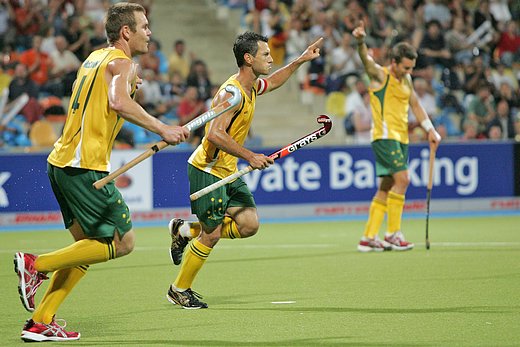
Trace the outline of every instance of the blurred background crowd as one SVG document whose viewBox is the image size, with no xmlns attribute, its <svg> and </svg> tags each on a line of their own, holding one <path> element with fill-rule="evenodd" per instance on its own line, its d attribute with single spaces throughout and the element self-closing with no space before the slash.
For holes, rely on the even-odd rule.
<svg viewBox="0 0 520 347">
<path fill-rule="evenodd" d="M 356 43 L 351 34 L 355 26 L 362 20 L 367 30 L 367 44 L 374 59 L 381 65 L 389 64 L 389 51 L 398 41 L 407 41 L 417 48 L 419 57 L 412 77 L 416 92 L 439 132 L 445 139 L 456 141 L 520 139 L 520 1 L 494 0 L 469 1 L 453 0 L 374 0 L 370 1 L 342 0 L 207 0 L 208 4 L 220 9 L 240 11 L 240 18 L 236 25 L 236 31 L 252 30 L 267 36 L 275 66 L 279 67 L 295 58 L 312 42 L 321 36 L 325 38 L 321 57 L 300 69 L 295 77 L 302 102 L 314 102 L 308 95 L 324 98 L 326 111 L 340 121 L 346 138 L 355 143 L 369 143 L 371 116 L 367 92 L 368 82 L 356 50 Z M 0 0 L 0 148 L 50 146 L 56 139 L 63 125 L 76 71 L 91 50 L 106 46 L 103 18 L 106 9 L 114 0 Z M 222 81 L 211 81 L 210 66 L 191 51 L 182 37 L 174 37 L 168 42 L 151 41 L 148 53 L 137 58 L 142 82 L 135 98 L 147 111 L 169 123 L 184 124 L 207 109 L 214 93 Z M 119 147 L 128 148 L 157 141 L 156 136 L 127 122 L 116 142 Z M 414 142 L 423 141 L 425 135 L 410 112 L 409 117 L 410 139 Z M 140 0 L 152 16 L 155 9 L 152 0 Z M 203 134 L 197 132 L 185 146 L 196 146 Z M 162 45 L 171 46 L 171 53 L 166 54 Z M 262 140 L 251 137 L 252 143 L 260 144 Z"/>
</svg>

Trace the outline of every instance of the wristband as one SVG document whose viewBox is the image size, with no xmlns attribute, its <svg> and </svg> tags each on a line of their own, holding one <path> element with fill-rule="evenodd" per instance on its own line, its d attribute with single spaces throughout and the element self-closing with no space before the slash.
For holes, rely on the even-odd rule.
<svg viewBox="0 0 520 347">
<path fill-rule="evenodd" d="M 434 129 L 434 127 L 430 119 L 428 118 L 424 119 L 426 120 L 421 121 L 421 127 L 427 132 L 428 132 L 433 129 Z"/>
</svg>

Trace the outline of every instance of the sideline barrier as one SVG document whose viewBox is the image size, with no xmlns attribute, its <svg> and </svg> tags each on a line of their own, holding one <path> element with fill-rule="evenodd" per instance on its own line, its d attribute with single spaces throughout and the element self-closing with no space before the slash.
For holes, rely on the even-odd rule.
<svg viewBox="0 0 520 347">
<path fill-rule="evenodd" d="M 243 178 L 254 194 L 262 218 L 344 217 L 365 215 L 377 185 L 372 151 L 369 146 L 343 146 L 345 147 L 310 148 L 298 152 L 277 162 L 266 170 L 252 172 Z M 436 212 L 508 211 L 520 212 L 520 171 L 520 146 L 513 143 L 442 144 L 437 153 L 432 194 L 431 212 L 433 217 Z M 118 178 L 116 182 L 131 210 L 134 223 L 166 221 L 173 217 L 190 218 L 188 182 L 185 163 L 191 152 L 167 151 L 159 153 Z M 46 154 L 0 154 L 0 228 L 10 226 L 61 225 L 61 216 L 46 175 Z M 410 186 L 407 193 L 406 213 L 424 213 L 428 172 L 429 148 L 424 144 L 410 146 Z M 119 167 L 139 154 L 139 150 L 114 151 L 111 162 L 113 168 Z M 239 168 L 245 167 L 247 163 L 240 163 Z M 270 153 L 268 148 L 262 152 Z"/>
</svg>

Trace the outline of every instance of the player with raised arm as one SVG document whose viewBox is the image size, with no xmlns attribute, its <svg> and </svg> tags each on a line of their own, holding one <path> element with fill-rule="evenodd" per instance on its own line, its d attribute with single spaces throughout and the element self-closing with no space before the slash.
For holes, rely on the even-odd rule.
<svg viewBox="0 0 520 347">
<path fill-rule="evenodd" d="M 358 250 L 362 252 L 391 250 L 411 250 L 415 244 L 406 241 L 401 229 L 401 222 L 405 199 L 405 194 L 409 184 L 408 161 L 408 109 L 411 108 L 423 128 L 428 134 L 428 140 L 431 148 L 436 149 L 441 140 L 431 121 L 419 101 L 413 87 L 411 76 L 417 57 L 415 49 L 407 43 L 403 42 L 396 44 L 392 51 L 392 59 L 390 65 L 383 67 L 377 64 L 369 54 L 365 41 L 366 34 L 363 21 L 352 32 L 358 43 L 358 52 L 370 81 L 369 91 L 372 114 L 371 145 L 376 158 L 376 173 L 380 180 L 378 189 L 370 205 L 369 215 L 362 238 L 358 245 Z M 377 235 L 384 219 L 385 214 L 387 214 L 388 231 L 386 232 L 384 241 L 379 240 Z"/>
<path fill-rule="evenodd" d="M 58 324 L 55 315 L 59 307 L 74 287 L 85 275 L 90 265 L 127 255 L 133 250 L 135 237 L 128 207 L 112 181 L 101 190 L 96 190 L 91 184 L 106 175 L 110 169 L 110 157 L 114 140 L 125 119 L 141 126 L 159 135 L 170 144 L 177 144 L 187 139 L 190 131 L 180 126 L 168 126 L 149 114 L 133 100 L 138 78 L 136 65 L 131 57 L 147 52 L 151 34 L 144 8 L 139 4 L 122 2 L 111 6 L 108 10 L 105 27 L 110 47 L 92 52 L 80 68 L 74 85 L 66 122 L 61 136 L 55 144 L 54 149 L 49 156 L 47 169 L 52 188 L 60 207 L 65 224 L 76 241 L 69 246 L 46 254 L 36 255 L 19 252 L 14 255 L 15 270 L 19 277 L 19 293 L 24 307 L 33 314 L 23 327 L 21 339 L 33 342 L 78 340 L 81 333 L 65 331 L 63 325 Z M 34 294 L 49 272 L 53 273 L 48 287 L 39 305 L 34 307 Z"/>
<path fill-rule="evenodd" d="M 273 60 L 265 37 L 252 32 L 247 32 L 238 36 L 233 46 L 233 50 L 239 71 L 223 83 L 213 100 L 214 105 L 229 97 L 223 89 L 224 85 L 231 84 L 239 88 L 242 94 L 242 103 L 238 106 L 206 125 L 206 134 L 201 143 L 188 160 L 188 175 L 190 183 L 190 194 L 208 186 L 238 171 L 237 164 L 239 158 L 247 161 L 253 169 L 264 169 L 273 163 L 273 159 L 263 154 L 252 152 L 243 146 L 252 122 L 256 98 L 280 87 L 304 63 L 320 56 L 321 38 L 312 44 L 295 60 L 265 78 L 259 76 L 269 74 Z M 171 302 L 187 309 L 207 308 L 207 304 L 199 300 L 202 297 L 191 289 L 194 279 L 220 238 L 244 238 L 254 236 L 260 227 L 254 198 L 243 180 L 240 178 L 219 188 L 196 200 L 191 202 L 192 212 L 198 216 L 198 222 L 186 222 L 180 219 L 171 220 L 169 226 L 172 242 L 170 252 L 172 260 L 176 266 L 182 262 L 177 278 L 168 290 L 167 299 Z M 191 242 L 183 259 L 183 250 L 193 237 Z"/>
</svg>

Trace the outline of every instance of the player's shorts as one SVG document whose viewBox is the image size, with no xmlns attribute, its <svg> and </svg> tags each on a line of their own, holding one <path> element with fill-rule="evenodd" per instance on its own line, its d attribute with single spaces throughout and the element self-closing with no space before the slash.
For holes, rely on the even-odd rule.
<svg viewBox="0 0 520 347">
<path fill-rule="evenodd" d="M 378 177 L 385 176 L 390 176 L 397 172 L 409 169 L 408 168 L 408 145 L 407 145 L 395 140 L 382 139 L 372 142 L 371 146 L 376 158 L 376 174 Z"/>
<path fill-rule="evenodd" d="M 122 236 L 133 228 L 128 207 L 113 181 L 98 190 L 91 186 L 94 182 L 106 176 L 108 173 L 70 167 L 60 168 L 47 163 L 47 169 L 52 189 L 59 204 L 66 228 L 70 228 L 73 223 L 73 219 L 77 220 L 85 235 L 90 238 L 113 238 L 116 230 Z"/>
<path fill-rule="evenodd" d="M 232 207 L 250 207 L 257 208 L 252 194 L 244 181 L 240 177 L 238 179 L 203 196 L 191 202 L 191 211 L 196 215 L 200 221 L 209 227 L 215 227 L 221 224 L 226 213 L 227 208 Z M 190 164 L 188 166 L 188 175 L 190 183 L 190 194 L 200 190 L 220 180 L 219 178 L 196 168 Z"/>
</svg>

